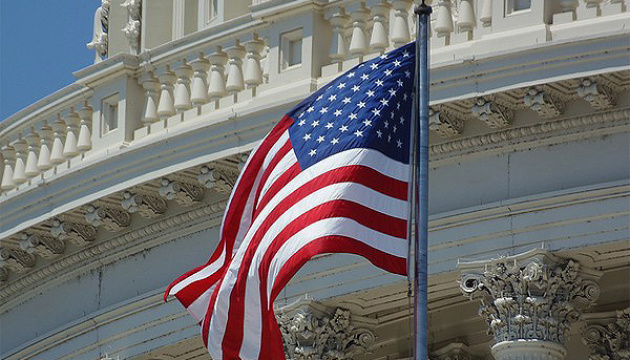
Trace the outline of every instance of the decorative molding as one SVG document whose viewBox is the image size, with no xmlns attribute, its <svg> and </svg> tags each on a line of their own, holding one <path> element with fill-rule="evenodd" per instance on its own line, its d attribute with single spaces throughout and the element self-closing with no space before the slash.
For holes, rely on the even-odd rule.
<svg viewBox="0 0 630 360">
<path fill-rule="evenodd" d="M 350 311 L 339 308 L 329 309 L 322 306 L 316 307 L 308 303 L 295 310 L 285 310 L 278 313 L 276 317 L 284 342 L 285 352 L 288 360 L 309 360 L 313 359 L 334 360 L 351 359 L 366 352 L 375 343 L 375 336 L 372 331 L 366 328 L 356 328 Z"/>
<path fill-rule="evenodd" d="M 8 269 L 3 266 L 0 266 L 0 284 L 3 284 L 8 281 L 9 276 L 9 272 Z"/>
<path fill-rule="evenodd" d="M 534 250 L 523 254 L 492 260 L 458 264 L 462 273 L 460 288 L 464 295 L 471 298 L 480 298 L 481 302 L 479 313 L 486 320 L 489 334 L 493 335 L 496 343 L 529 340 L 555 343 L 561 345 L 565 342 L 571 324 L 579 319 L 582 311 L 594 303 L 600 293 L 599 287 L 595 281 L 601 276 L 600 272 L 584 268 L 572 260 L 564 260 L 544 250 Z"/>
<path fill-rule="evenodd" d="M 138 54 L 140 50 L 141 21 L 142 2 L 141 0 L 124 0 L 126 1 L 120 5 L 127 10 L 128 20 L 126 26 L 122 30 L 127 39 L 130 50 L 132 54 Z"/>
<path fill-rule="evenodd" d="M 56 238 L 60 240 L 69 240 L 76 245 L 83 246 L 90 242 L 94 241 L 96 238 L 96 228 L 92 226 L 88 225 L 54 219 L 51 228 L 51 234 Z"/>
<path fill-rule="evenodd" d="M 102 206 L 98 207 L 89 203 L 85 208 L 86 209 L 85 220 L 91 225 L 95 227 L 102 227 L 109 231 L 119 231 L 128 226 L 129 226 L 131 218 L 129 213 L 111 208 Z"/>
<path fill-rule="evenodd" d="M 239 173 L 237 171 L 218 164 L 212 164 L 210 165 L 203 165 L 200 169 L 197 178 L 200 184 L 207 188 L 212 189 L 225 194 L 229 194 L 233 188 Z"/>
<path fill-rule="evenodd" d="M 29 253 L 25 251 L 16 249 L 0 248 L 0 268 L 7 268 L 12 271 L 17 272 L 24 272 L 34 266 L 36 261 L 35 255 Z"/>
<path fill-rule="evenodd" d="M 101 0 L 101 6 L 96 11 L 94 22 L 93 37 L 92 41 L 86 45 L 88 49 L 94 49 L 96 53 L 95 60 L 98 62 L 108 57 L 108 38 L 109 18 L 110 0 Z"/>
<path fill-rule="evenodd" d="M 121 257 L 145 250 L 158 245 L 154 238 L 167 238 L 169 233 L 183 224 L 189 224 L 204 218 L 204 227 L 218 226 L 226 205 L 226 200 L 206 205 L 150 224 L 142 228 L 125 233 L 104 241 L 100 241 L 91 246 L 69 255 L 59 258 L 43 267 L 5 284 L 0 289 L 0 313 L 15 304 L 28 299 L 54 283 L 85 272 L 93 268 L 107 263 L 106 257 L 110 257 L 110 261 L 115 261 Z"/>
<path fill-rule="evenodd" d="M 183 182 L 171 180 L 165 177 L 160 180 L 161 185 L 157 192 L 163 197 L 168 200 L 174 200 L 181 205 L 185 206 L 189 206 L 202 200 L 204 196 L 204 191 L 202 187 Z"/>
<path fill-rule="evenodd" d="M 615 105 L 616 95 L 613 90 L 602 82 L 599 82 L 592 78 L 585 78 L 581 80 L 580 84 L 576 90 L 579 97 L 586 101 L 594 108 L 600 110 L 605 110 Z"/>
<path fill-rule="evenodd" d="M 461 133 L 464 127 L 464 124 L 462 120 L 450 114 L 443 107 L 439 106 L 430 107 L 429 112 L 429 129 L 435 131 L 440 137 L 447 138 L 455 136 Z"/>
<path fill-rule="evenodd" d="M 586 326 L 583 330 L 583 342 L 590 348 L 590 360 L 625 360 L 630 359 L 630 307 L 625 309 L 616 311 L 611 314 L 605 314 L 603 319 L 602 317 L 586 319 Z"/>
<path fill-rule="evenodd" d="M 535 111 L 542 117 L 547 119 L 559 116 L 564 111 L 565 105 L 562 101 L 545 91 L 539 87 L 531 87 L 526 90 L 526 94 L 523 99 L 526 106 Z"/>
<path fill-rule="evenodd" d="M 20 246 L 23 250 L 31 254 L 35 254 L 47 258 L 51 258 L 63 253 L 65 249 L 65 243 L 59 239 L 51 236 L 47 236 L 25 233 L 21 234 Z"/>
<path fill-rule="evenodd" d="M 493 101 L 482 97 L 478 97 L 475 102 L 475 103 L 471 109 L 472 115 L 492 128 L 503 128 L 508 126 L 514 114 L 512 110 Z"/>
<path fill-rule="evenodd" d="M 134 193 L 130 191 L 124 191 L 121 203 L 122 208 L 130 213 L 137 213 L 146 218 L 152 218 L 163 214 L 167 209 L 167 202 L 161 198 L 153 196 Z"/>
<path fill-rule="evenodd" d="M 474 150 L 478 152 L 485 150 L 483 147 L 488 147 L 502 145 L 502 148 L 507 141 L 519 140 L 526 137 L 544 134 L 552 134 L 556 132 L 561 132 L 565 133 L 570 130 L 599 124 L 623 121 L 627 124 L 627 120 L 630 116 L 630 109 L 621 109 L 558 120 L 528 126 L 503 130 L 498 132 L 460 139 L 455 140 L 440 144 L 430 146 L 430 155 L 434 156 L 439 155 L 447 155 L 453 158 L 453 152 L 459 151 Z"/>
<path fill-rule="evenodd" d="M 470 353 L 467 345 L 463 343 L 453 342 L 442 348 L 431 353 L 430 360 L 480 360 L 482 359 L 471 354 Z"/>
</svg>

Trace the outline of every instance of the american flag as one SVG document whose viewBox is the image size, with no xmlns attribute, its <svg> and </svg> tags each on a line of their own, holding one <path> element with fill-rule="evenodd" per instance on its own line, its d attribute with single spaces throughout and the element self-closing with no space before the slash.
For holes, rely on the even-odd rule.
<svg viewBox="0 0 630 360">
<path fill-rule="evenodd" d="M 406 274 L 407 241 L 406 236 L 408 162 L 414 64 L 413 43 L 356 66 L 310 96 L 285 115 L 249 157 L 230 198 L 222 225 L 220 243 L 208 263 L 184 274 L 170 285 L 164 297 L 174 295 L 201 324 L 203 340 L 213 359 L 285 359 L 282 340 L 273 311 L 273 301 L 291 278 L 310 257 L 324 253 L 351 253 L 363 256 L 380 268 L 401 275 Z"/>
</svg>

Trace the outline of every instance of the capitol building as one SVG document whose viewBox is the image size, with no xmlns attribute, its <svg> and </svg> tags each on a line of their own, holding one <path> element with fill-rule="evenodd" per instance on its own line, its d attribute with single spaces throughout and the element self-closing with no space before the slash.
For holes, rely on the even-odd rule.
<svg viewBox="0 0 630 360">
<path fill-rule="evenodd" d="M 72 20 L 94 23 L 93 38 L 86 50 L 94 53 L 94 64 L 74 72 L 75 82 L 0 121 L 0 359 L 173 360 L 211 359 L 201 340 L 199 325 L 175 299 L 163 302 L 164 289 L 181 274 L 206 262 L 216 247 L 227 199 L 250 152 L 291 107 L 356 65 L 414 40 L 416 23 L 411 0 L 103 0 L 92 18 Z M 630 0 L 433 0 L 430 36 L 430 159 L 428 348 L 431 360 L 630 360 Z M 406 278 L 384 272 L 357 255 L 333 254 L 314 257 L 296 274 L 274 303 L 288 360 L 408 360 L 412 358 L 413 302 Z"/>
</svg>

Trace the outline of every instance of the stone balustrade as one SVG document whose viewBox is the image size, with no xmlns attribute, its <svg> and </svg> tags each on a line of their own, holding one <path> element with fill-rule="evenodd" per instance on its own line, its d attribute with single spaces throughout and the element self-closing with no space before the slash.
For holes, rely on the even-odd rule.
<svg viewBox="0 0 630 360">
<path fill-rule="evenodd" d="M 3 194 L 19 191 L 44 179 L 76 167 L 91 156 L 109 153 L 114 149 L 133 146 L 134 142 L 171 129 L 182 123 L 205 119 L 217 112 L 234 113 L 237 106 L 246 107 L 257 99 L 273 101 L 279 89 L 304 84 L 302 90 L 293 93 L 304 96 L 333 77 L 359 63 L 414 40 L 413 0 L 340 0 L 324 3 L 314 2 L 306 11 L 317 15 L 319 19 L 301 25 L 274 23 L 268 15 L 274 5 L 267 1 L 254 1 L 251 14 L 203 29 L 157 47 L 112 56 L 76 73 L 77 82 L 18 113 L 0 124 L 1 172 L 1 190 Z M 492 53 L 497 48 L 507 52 L 546 42 L 602 33 L 627 20 L 625 4 L 621 1 L 599 1 L 595 0 L 511 2 L 495 0 L 437 0 L 432 2 L 431 31 L 432 66 L 459 59 L 467 59 Z M 504 128 L 510 125 L 512 113 L 506 106 L 486 96 L 469 106 L 470 114 L 459 114 L 443 109 L 434 116 L 432 129 L 440 138 L 461 135 L 465 118 L 477 118 L 493 128 Z M 563 99 L 543 89 L 532 86 L 522 98 L 526 106 L 535 111 L 543 118 L 553 118 L 563 114 Z M 602 109 L 614 105 L 614 93 L 605 82 L 592 84 L 584 77 L 580 95 L 596 108 Z M 601 26 L 592 19 L 605 19 L 607 26 Z M 432 106 L 445 101 L 433 97 Z"/>
<path fill-rule="evenodd" d="M 85 159 L 89 158 L 92 147 L 93 110 L 90 97 L 86 97 L 85 90 L 76 90 L 68 95 L 69 99 L 51 106 L 43 106 L 33 113 L 26 116 L 18 121 L 7 120 L 6 129 L 1 130 L 1 149 L 3 165 L 1 175 L 1 192 L 6 193 L 39 183 L 42 179 L 52 176 L 80 163 Z"/>
</svg>

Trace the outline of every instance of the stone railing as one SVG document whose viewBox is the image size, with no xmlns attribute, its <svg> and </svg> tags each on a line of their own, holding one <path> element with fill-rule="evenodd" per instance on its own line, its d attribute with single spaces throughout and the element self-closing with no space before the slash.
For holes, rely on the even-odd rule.
<svg viewBox="0 0 630 360">
<path fill-rule="evenodd" d="M 20 189 L 35 182 L 39 179 L 52 176 L 80 163 L 89 156 L 92 148 L 92 137 L 93 109 L 90 104 L 91 98 L 91 90 L 74 84 L 63 89 L 17 114 L 0 125 L 0 139 L 3 164 L 1 176 L 1 192 L 7 192 Z"/>
<path fill-rule="evenodd" d="M 77 167 L 86 161 L 122 148 L 133 147 L 136 141 L 150 142 L 150 135 L 163 134 L 184 122 L 223 121 L 238 111 L 245 110 L 252 112 L 257 100 L 261 109 L 280 98 L 287 104 L 300 99 L 335 76 L 362 61 L 413 40 L 414 17 L 412 0 L 341 0 L 329 2 L 290 2 L 277 9 L 272 1 L 255 1 L 250 14 L 204 29 L 138 54 L 118 54 L 75 73 L 76 83 L 46 98 L 0 123 L 0 144 L 2 148 L 1 191 L 5 196 Z M 524 2 L 497 0 L 433 0 L 431 43 L 433 68 L 457 60 L 481 58 L 500 52 L 520 51 L 528 46 L 551 41 L 603 36 L 622 32 L 628 18 L 624 2 L 616 0 L 551 0 Z M 433 111 L 438 124 L 432 128 L 440 136 L 461 133 L 461 123 L 455 120 L 443 124 L 444 113 Z M 287 8 L 296 13 L 288 20 L 280 16 Z M 438 95 L 432 98 L 432 106 L 444 101 Z M 493 110 L 484 103 L 478 107 Z M 491 126 L 502 127 L 504 122 Z"/>
<path fill-rule="evenodd" d="M 551 0 L 529 1 L 491 0 L 435 0 L 426 2 L 432 5 L 430 43 L 432 64 L 447 61 L 477 57 L 481 55 L 514 50 L 551 41 L 595 35 L 622 29 L 627 17 L 618 17 L 627 11 L 622 0 Z M 326 5 L 325 18 L 329 23 L 333 34 L 329 51 L 331 64 L 322 67 L 322 74 L 330 76 L 349 69 L 357 63 L 383 53 L 415 39 L 415 18 L 412 0 L 379 0 L 349 1 L 339 0 Z M 591 20 L 606 17 L 612 26 L 597 24 Z"/>
</svg>

